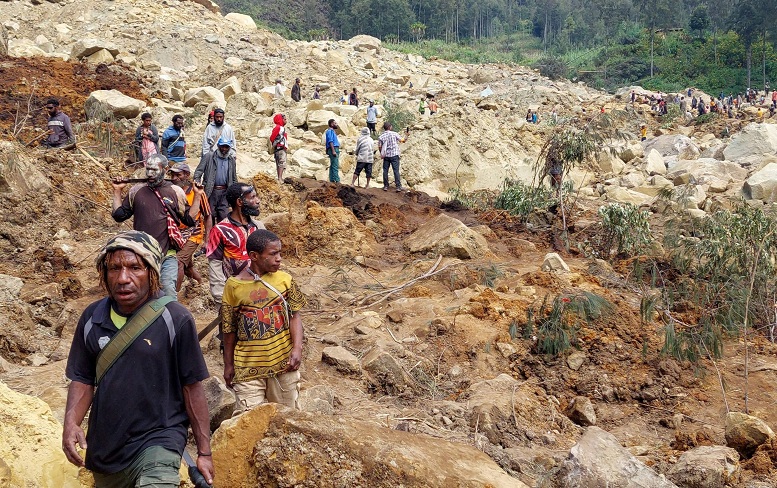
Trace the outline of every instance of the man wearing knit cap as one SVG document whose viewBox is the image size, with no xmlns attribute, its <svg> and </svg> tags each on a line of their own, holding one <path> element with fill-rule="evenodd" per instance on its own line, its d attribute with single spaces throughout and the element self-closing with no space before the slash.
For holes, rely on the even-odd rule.
<svg viewBox="0 0 777 488">
<path fill-rule="evenodd" d="M 99 282 L 109 296 L 88 306 L 79 320 L 67 361 L 66 376 L 70 381 L 63 430 L 63 450 L 68 460 L 77 466 L 84 466 L 93 472 L 96 488 L 150 486 L 174 488 L 179 486 L 179 470 L 190 423 L 198 451 L 197 468 L 208 482 L 212 483 L 214 472 L 211 454 L 208 410 L 202 382 L 209 374 L 202 355 L 193 318 L 183 306 L 161 293 L 159 272 L 163 254 L 158 242 L 146 232 L 128 231 L 111 238 L 96 259 Z M 90 407 L 88 434 L 84 434 L 81 424 Z M 79 449 L 86 449 L 85 457 Z"/>
</svg>

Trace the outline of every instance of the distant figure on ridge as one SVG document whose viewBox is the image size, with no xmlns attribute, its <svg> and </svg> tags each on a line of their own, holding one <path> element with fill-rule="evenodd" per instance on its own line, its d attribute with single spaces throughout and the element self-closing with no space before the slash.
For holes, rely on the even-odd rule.
<svg viewBox="0 0 777 488">
<path fill-rule="evenodd" d="M 301 99 L 301 93 L 300 78 L 296 78 L 293 86 L 291 90 L 291 97 L 295 102 L 299 102 Z"/>
<path fill-rule="evenodd" d="M 159 152 L 158 147 L 159 137 L 157 128 L 152 123 L 152 118 L 151 114 L 146 112 L 141 115 L 142 124 L 136 130 L 134 141 L 135 145 L 137 161 L 144 161 L 150 156 Z"/>
</svg>

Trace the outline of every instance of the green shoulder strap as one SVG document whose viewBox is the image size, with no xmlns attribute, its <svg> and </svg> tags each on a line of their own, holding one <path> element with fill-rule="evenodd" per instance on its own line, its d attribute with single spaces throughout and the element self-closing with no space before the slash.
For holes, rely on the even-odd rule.
<svg viewBox="0 0 777 488">
<path fill-rule="evenodd" d="M 95 386 L 99 385 L 106 372 L 111 368 L 116 361 L 125 351 L 163 312 L 166 305 L 175 299 L 170 296 L 163 296 L 147 303 L 131 317 L 128 321 L 111 339 L 98 355 L 96 369 Z"/>
</svg>

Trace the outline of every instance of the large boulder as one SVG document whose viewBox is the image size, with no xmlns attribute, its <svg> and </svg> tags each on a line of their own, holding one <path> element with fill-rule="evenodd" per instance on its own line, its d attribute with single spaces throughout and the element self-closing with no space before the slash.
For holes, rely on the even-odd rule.
<svg viewBox="0 0 777 488">
<path fill-rule="evenodd" d="M 207 104 L 215 103 L 222 107 L 225 106 L 225 95 L 219 90 L 213 87 L 206 86 L 204 87 L 198 87 L 189 89 L 185 92 L 183 101 L 185 107 L 192 107 L 200 103 Z"/>
<path fill-rule="evenodd" d="M 765 422 L 758 418 L 739 412 L 729 412 L 726 417 L 725 428 L 725 437 L 727 446 L 733 448 L 743 456 L 749 458 L 759 446 L 765 443 L 774 437 L 773 431 Z"/>
<path fill-rule="evenodd" d="M 54 417 L 50 407 L 42 400 L 36 397 L 24 395 L 11 390 L 5 383 L 0 382 L 0 438 L 5 440 L 0 443 L 0 485 L 12 487 L 67 488 L 79 488 L 78 468 L 68 462 L 62 450 L 62 426 Z"/>
<path fill-rule="evenodd" d="M 736 450 L 723 446 L 701 446 L 684 452 L 666 475 L 679 486 L 686 488 L 717 488 L 732 485 L 739 482 L 740 473 L 739 456 Z"/>
<path fill-rule="evenodd" d="M 406 84 L 410 80 L 411 74 L 408 70 L 404 69 L 396 69 L 390 73 L 385 76 L 385 80 L 387 81 L 401 86 Z"/>
<path fill-rule="evenodd" d="M 307 113 L 307 125 L 309 130 L 317 134 L 320 134 L 327 130 L 328 126 L 328 121 L 331 119 L 339 120 L 339 116 L 332 111 L 324 110 L 314 110 Z"/>
<path fill-rule="evenodd" d="M 660 153 L 654 149 L 650 149 L 647 153 L 645 160 L 645 164 L 644 171 L 650 175 L 666 175 L 667 169 L 664 160 Z"/>
<path fill-rule="evenodd" d="M 382 43 L 380 39 L 371 36 L 365 35 L 359 35 L 352 37 L 349 41 L 355 51 L 374 51 L 374 53 L 380 52 Z"/>
<path fill-rule="evenodd" d="M 565 411 L 565 413 L 571 420 L 577 424 L 585 427 L 595 425 L 597 421 L 595 410 L 593 404 L 590 399 L 584 396 L 578 396 L 574 398 Z"/>
<path fill-rule="evenodd" d="M 613 435 L 595 426 L 587 428 L 580 440 L 571 449 L 568 457 L 561 465 L 554 478 L 555 486 L 563 488 L 677 488 L 677 486 L 655 472 L 641 462 L 619 443 Z"/>
<path fill-rule="evenodd" d="M 71 50 L 71 58 L 80 59 L 87 57 L 103 49 L 108 50 L 113 57 L 119 55 L 119 48 L 112 43 L 101 39 L 88 38 L 86 39 L 81 39 L 74 44 Z"/>
<path fill-rule="evenodd" d="M 234 12 L 229 12 L 225 17 L 225 19 L 230 21 L 235 24 L 241 27 L 251 30 L 256 30 L 257 28 L 256 22 L 253 20 L 251 16 Z"/>
<path fill-rule="evenodd" d="M 746 199 L 751 200 L 758 200 L 770 203 L 777 201 L 777 163 L 770 163 L 749 177 L 745 182 L 743 186 L 743 192 Z"/>
<path fill-rule="evenodd" d="M 259 94 L 254 92 L 241 92 L 230 97 L 227 101 L 225 110 L 227 118 L 234 118 L 247 117 L 254 114 L 261 114 L 267 116 L 272 115 L 273 109 L 266 99 Z"/>
<path fill-rule="evenodd" d="M 745 158 L 750 156 L 766 154 L 774 154 L 777 149 L 777 126 L 772 124 L 752 123 L 732 137 L 728 145 L 723 151 L 723 155 L 726 160 L 734 161 Z"/>
<path fill-rule="evenodd" d="M 223 93 L 225 99 L 229 99 L 233 96 L 242 92 L 241 83 L 236 76 L 232 76 L 225 81 L 218 89 Z"/>
<path fill-rule="evenodd" d="M 401 486 L 480 488 L 487 486 L 506 488 L 526 488 L 525 484 L 507 474 L 488 456 L 469 445 L 391 429 L 367 422 L 293 410 L 274 404 L 263 404 L 237 417 L 227 421 L 214 433 L 212 441 L 214 467 L 218 475 L 218 486 L 237 488 L 256 487 L 258 479 L 268 486 L 360 486 L 375 488 L 394 488 Z"/>
<path fill-rule="evenodd" d="M 460 221 L 445 214 L 440 214 L 422 225 L 404 241 L 404 246 L 410 253 L 429 252 L 438 253 L 443 255 L 465 259 L 478 258 L 484 256 L 489 249 L 486 239 L 480 234 L 466 226 Z"/>
<path fill-rule="evenodd" d="M 299 173 L 300 177 L 316 178 L 317 173 L 327 168 L 328 162 L 328 158 L 323 151 L 319 152 L 302 148 L 293 152 L 289 160 L 290 166 L 295 166 L 299 167 Z"/>
<path fill-rule="evenodd" d="M 117 90 L 99 90 L 91 93 L 85 102 L 85 111 L 88 119 L 94 119 L 104 120 L 111 115 L 117 118 L 124 118 L 131 119 L 137 117 L 146 106 L 145 102 L 125 95 Z"/>
<path fill-rule="evenodd" d="M 678 156 L 678 159 L 696 159 L 700 153 L 698 146 L 686 136 L 674 134 L 668 134 L 659 136 L 643 143 L 645 153 L 649 153 L 650 149 L 655 149 L 662 157 L 673 156 Z M 695 153 L 696 157 L 692 157 Z"/>
</svg>

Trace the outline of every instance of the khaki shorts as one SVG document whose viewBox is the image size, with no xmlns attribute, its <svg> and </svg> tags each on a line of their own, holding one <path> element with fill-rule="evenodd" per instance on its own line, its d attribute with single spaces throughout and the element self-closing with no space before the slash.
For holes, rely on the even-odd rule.
<svg viewBox="0 0 777 488">
<path fill-rule="evenodd" d="M 234 415 L 239 414 L 265 402 L 279 403 L 289 407 L 299 409 L 298 403 L 300 374 L 298 370 L 279 374 L 274 377 L 247 381 L 233 384 L 233 388 L 237 397 Z"/>
<path fill-rule="evenodd" d="M 275 162 L 277 168 L 281 168 L 285 169 L 287 161 L 287 150 L 276 150 L 274 154 Z"/>
</svg>

